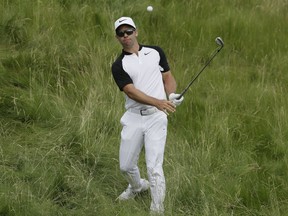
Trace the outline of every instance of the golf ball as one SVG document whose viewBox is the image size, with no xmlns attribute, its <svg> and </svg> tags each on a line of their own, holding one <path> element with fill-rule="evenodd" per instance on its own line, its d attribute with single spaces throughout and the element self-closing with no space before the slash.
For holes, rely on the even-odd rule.
<svg viewBox="0 0 288 216">
<path fill-rule="evenodd" d="M 152 12 L 153 11 L 153 7 L 152 6 L 148 6 L 147 9 L 147 11 Z"/>
</svg>

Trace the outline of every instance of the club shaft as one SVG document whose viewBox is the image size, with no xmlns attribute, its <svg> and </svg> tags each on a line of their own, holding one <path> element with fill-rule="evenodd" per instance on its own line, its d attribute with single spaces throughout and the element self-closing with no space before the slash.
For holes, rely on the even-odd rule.
<svg viewBox="0 0 288 216">
<path fill-rule="evenodd" d="M 221 47 L 217 49 L 211 57 L 204 66 L 194 77 L 186 87 L 181 93 L 179 97 L 176 99 L 179 99 L 186 93 L 189 88 L 199 76 L 210 63 L 214 58 L 220 51 L 223 47 L 222 45 Z"/>
</svg>

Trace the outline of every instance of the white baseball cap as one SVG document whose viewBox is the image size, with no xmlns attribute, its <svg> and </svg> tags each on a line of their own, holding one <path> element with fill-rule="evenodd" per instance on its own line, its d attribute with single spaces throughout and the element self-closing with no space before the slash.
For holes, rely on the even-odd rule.
<svg viewBox="0 0 288 216">
<path fill-rule="evenodd" d="M 122 25 L 129 25 L 136 29 L 136 26 L 133 20 L 131 19 L 133 18 L 127 17 L 123 17 L 119 18 L 119 19 L 115 21 L 115 29 L 116 31 L 118 27 Z"/>
</svg>

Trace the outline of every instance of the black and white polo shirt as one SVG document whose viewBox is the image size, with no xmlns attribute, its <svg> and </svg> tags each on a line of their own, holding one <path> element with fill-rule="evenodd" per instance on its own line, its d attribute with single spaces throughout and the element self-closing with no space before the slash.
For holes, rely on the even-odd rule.
<svg viewBox="0 0 288 216">
<path fill-rule="evenodd" d="M 128 53 L 123 50 L 121 54 L 112 65 L 112 73 L 115 81 L 121 91 L 123 91 L 124 86 L 128 84 L 132 84 L 138 89 L 148 95 L 160 99 L 166 99 L 166 95 L 162 78 L 162 73 L 166 72 L 170 70 L 164 51 L 160 47 L 156 46 L 152 46 L 140 45 L 138 56 L 134 53 Z M 148 108 L 149 106 L 139 103 L 131 99 L 126 95 L 125 109 L 134 108 Z"/>
</svg>

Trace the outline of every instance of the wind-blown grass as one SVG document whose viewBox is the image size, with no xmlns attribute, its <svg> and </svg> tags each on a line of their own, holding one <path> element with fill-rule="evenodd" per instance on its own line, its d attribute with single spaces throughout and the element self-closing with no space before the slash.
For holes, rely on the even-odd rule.
<svg viewBox="0 0 288 216">
<path fill-rule="evenodd" d="M 122 49 L 114 38 L 113 23 L 120 16 L 132 16 L 139 28 L 139 41 L 144 44 L 160 45 L 165 51 L 178 84 L 179 93 L 195 74 L 200 70 L 216 47 L 214 39 L 220 35 L 226 44 L 224 48 L 188 91 L 182 104 L 177 108 L 177 112 L 168 116 L 170 121 L 164 167 L 167 180 L 166 215 L 285 215 L 287 211 L 287 136 L 287 79 L 287 13 L 288 6 L 285 0 L 241 1 L 175 1 L 171 0 L 149 1 L 103 1 L 79 0 L 75 1 L 59 0 L 48 1 L 30 0 L 0 2 L 0 174 L 0 215 L 149 215 L 150 196 L 146 193 L 135 200 L 124 203 L 115 202 L 116 198 L 127 186 L 118 168 L 118 153 L 120 130 L 119 120 L 124 110 L 123 96 L 114 83 L 110 69 L 112 63 Z M 140 159 L 140 168 L 145 178 L 146 174 L 143 154 Z M 148 4 L 155 8 L 151 14 L 146 11 Z"/>
</svg>

